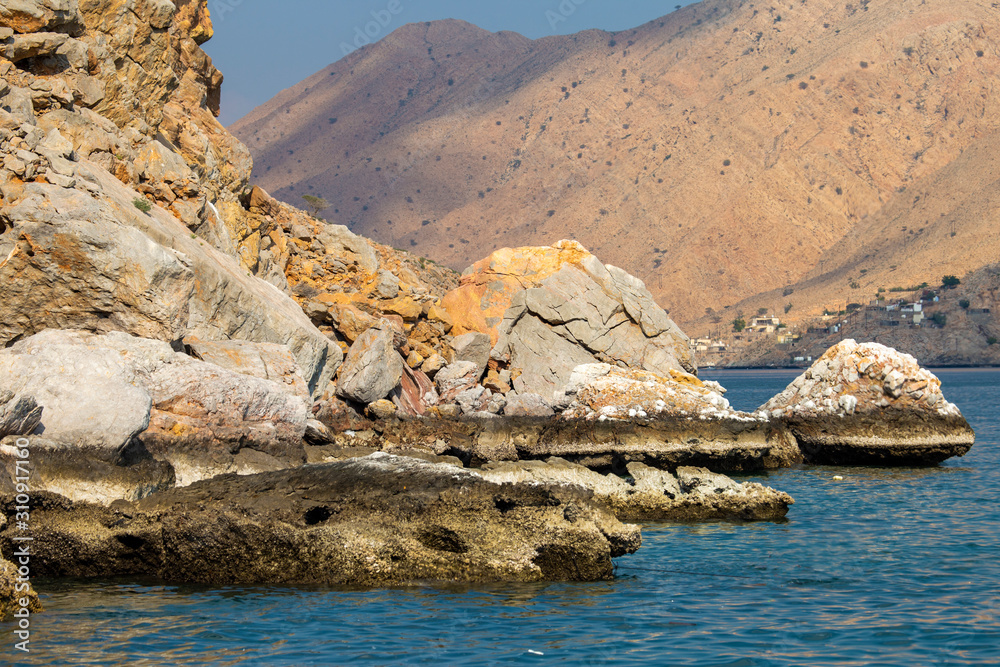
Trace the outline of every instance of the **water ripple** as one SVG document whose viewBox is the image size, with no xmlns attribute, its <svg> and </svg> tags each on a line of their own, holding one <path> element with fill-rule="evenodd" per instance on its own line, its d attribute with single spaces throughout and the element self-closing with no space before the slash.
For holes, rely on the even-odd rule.
<svg viewBox="0 0 1000 667">
<path fill-rule="evenodd" d="M 779 665 L 979 665 L 1000 663 L 1000 428 L 999 371 L 943 371 L 945 394 L 962 408 L 979 435 L 976 447 L 965 457 L 931 469 L 870 469 L 806 467 L 750 477 L 791 493 L 798 500 L 785 523 L 761 524 L 646 525 L 642 550 L 618 561 L 617 578 L 612 582 L 490 586 L 418 585 L 376 591 L 298 587 L 236 587 L 216 589 L 141 581 L 52 582 L 40 585 L 48 612 L 37 617 L 30 658 L 17 664 L 48 665 L 498 665 L 653 665 L 753 667 Z M 794 376 L 791 372 L 727 374 L 721 378 L 736 406 L 752 409 L 785 386 Z"/>
</svg>

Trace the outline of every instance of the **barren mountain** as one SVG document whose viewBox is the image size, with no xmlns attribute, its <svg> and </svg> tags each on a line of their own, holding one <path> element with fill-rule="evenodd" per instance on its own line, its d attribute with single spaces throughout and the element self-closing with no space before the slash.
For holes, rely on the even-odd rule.
<svg viewBox="0 0 1000 667">
<path fill-rule="evenodd" d="M 333 204 L 325 216 L 367 236 L 461 268 L 499 247 L 547 243 L 573 237 L 600 257 L 642 278 L 675 319 L 697 331 L 708 324 L 705 311 L 794 304 L 789 316 L 813 314 L 828 302 L 860 300 L 880 287 L 939 281 L 942 274 L 962 275 L 997 259 L 997 197 L 1000 97 L 995 89 L 1000 69 L 1000 8 L 984 0 L 870 0 L 852 4 L 827 0 L 776 4 L 706 0 L 624 33 L 594 31 L 533 41 L 511 33 L 490 33 L 457 20 L 409 25 L 295 85 L 248 115 L 231 128 L 255 155 L 255 178 L 275 196 L 296 204 L 305 193 L 323 197 Z"/>
</svg>

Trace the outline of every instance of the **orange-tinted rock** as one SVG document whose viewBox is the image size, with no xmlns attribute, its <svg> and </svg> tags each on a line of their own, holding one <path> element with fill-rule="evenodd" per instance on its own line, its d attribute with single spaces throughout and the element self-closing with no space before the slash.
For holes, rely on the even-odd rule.
<svg viewBox="0 0 1000 667">
<path fill-rule="evenodd" d="M 542 280 L 556 273 L 566 264 L 578 265 L 592 255 L 577 243 L 563 241 L 549 247 L 506 248 L 499 250 L 468 268 L 463 274 L 459 288 L 448 293 L 441 301 L 441 307 L 452 321 L 454 327 L 451 333 L 456 336 L 471 332 L 489 333 L 493 345 L 498 340 L 497 328 L 511 302 L 513 295 L 526 289 L 539 286 Z"/>
<path fill-rule="evenodd" d="M 383 312 L 392 315 L 397 315 L 405 321 L 416 321 L 423 314 L 423 310 L 422 306 L 410 297 L 401 297 L 380 303 L 380 307 Z"/>
</svg>

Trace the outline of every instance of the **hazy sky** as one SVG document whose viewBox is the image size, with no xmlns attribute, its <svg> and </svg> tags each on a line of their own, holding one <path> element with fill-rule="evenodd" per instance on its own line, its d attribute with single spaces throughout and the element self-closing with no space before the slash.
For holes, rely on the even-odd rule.
<svg viewBox="0 0 1000 667">
<path fill-rule="evenodd" d="M 279 92 L 343 57 L 346 44 L 350 48 L 366 39 L 376 41 L 406 23 L 452 18 L 462 19 L 491 31 L 511 30 L 533 38 L 597 28 L 611 31 L 628 29 L 669 13 L 678 5 L 693 4 L 690 0 L 344 0 L 208 0 L 216 35 L 204 47 L 224 75 L 221 122 L 228 125 Z"/>
</svg>

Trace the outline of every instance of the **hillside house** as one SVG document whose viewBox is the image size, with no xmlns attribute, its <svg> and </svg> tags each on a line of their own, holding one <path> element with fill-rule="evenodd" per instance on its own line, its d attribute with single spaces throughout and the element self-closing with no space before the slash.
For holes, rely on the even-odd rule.
<svg viewBox="0 0 1000 667">
<path fill-rule="evenodd" d="M 781 323 L 779 318 L 772 316 L 761 316 L 753 318 L 749 327 L 750 330 L 759 333 L 763 333 L 770 334 L 775 332 L 780 327 Z"/>
</svg>

